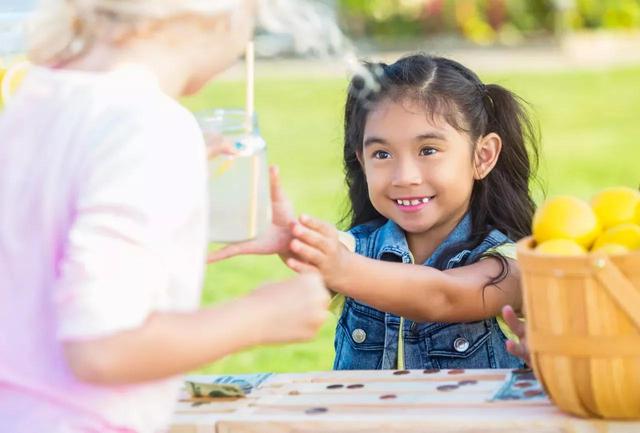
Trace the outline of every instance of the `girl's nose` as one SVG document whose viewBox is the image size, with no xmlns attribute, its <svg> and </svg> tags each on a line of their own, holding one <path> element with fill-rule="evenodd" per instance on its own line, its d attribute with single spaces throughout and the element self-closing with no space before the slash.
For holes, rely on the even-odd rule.
<svg viewBox="0 0 640 433">
<path fill-rule="evenodd" d="M 394 175 L 392 181 L 392 185 L 402 187 L 402 186 L 417 185 L 422 183 L 422 175 L 420 170 L 418 166 L 414 161 L 405 159 L 399 161 L 395 170 Z"/>
</svg>

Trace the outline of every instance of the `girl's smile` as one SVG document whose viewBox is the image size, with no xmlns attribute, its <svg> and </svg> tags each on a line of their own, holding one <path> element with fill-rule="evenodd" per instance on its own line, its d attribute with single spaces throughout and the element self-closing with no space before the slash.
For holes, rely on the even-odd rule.
<svg viewBox="0 0 640 433">
<path fill-rule="evenodd" d="M 418 212 L 423 209 L 427 206 L 429 202 L 435 198 L 435 196 L 420 196 L 416 197 L 404 197 L 391 200 L 395 201 L 398 207 L 401 211 L 411 213 Z"/>
</svg>

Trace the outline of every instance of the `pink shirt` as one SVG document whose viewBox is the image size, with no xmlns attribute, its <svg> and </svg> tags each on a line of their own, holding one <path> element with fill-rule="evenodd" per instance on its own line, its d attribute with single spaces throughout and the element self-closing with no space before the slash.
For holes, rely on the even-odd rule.
<svg viewBox="0 0 640 433">
<path fill-rule="evenodd" d="M 179 383 L 176 378 L 133 386 L 109 387 L 85 385 L 73 377 L 62 355 L 61 341 L 99 337 L 140 326 L 153 311 L 186 311 L 198 308 L 206 248 L 206 159 L 203 137 L 192 114 L 161 92 L 151 74 L 131 69 L 103 74 L 35 68 L 0 118 L 0 430 L 13 433 L 126 432 L 153 432 L 166 427 L 171 417 Z"/>
</svg>

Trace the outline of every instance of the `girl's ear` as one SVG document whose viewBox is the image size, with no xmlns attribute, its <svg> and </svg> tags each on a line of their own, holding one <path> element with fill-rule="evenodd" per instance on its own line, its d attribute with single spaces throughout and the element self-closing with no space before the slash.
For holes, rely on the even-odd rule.
<svg viewBox="0 0 640 433">
<path fill-rule="evenodd" d="M 354 153 L 356 153 L 356 157 L 362 169 L 364 170 L 364 165 L 362 157 L 363 153 L 362 150 L 358 150 Z"/>
<path fill-rule="evenodd" d="M 475 148 L 474 159 L 474 179 L 479 180 L 484 179 L 491 171 L 495 166 L 498 160 L 502 147 L 502 141 L 499 135 L 492 132 L 480 138 Z"/>
</svg>

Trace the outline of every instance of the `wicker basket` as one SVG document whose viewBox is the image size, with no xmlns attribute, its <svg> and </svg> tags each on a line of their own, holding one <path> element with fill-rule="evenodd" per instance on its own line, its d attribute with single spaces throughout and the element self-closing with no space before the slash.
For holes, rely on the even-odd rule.
<svg viewBox="0 0 640 433">
<path fill-rule="evenodd" d="M 534 371 L 553 401 L 563 410 L 579 416 L 624 419 L 640 418 L 640 253 L 636 252 L 610 257 L 594 254 L 572 257 L 541 255 L 533 251 L 534 242 L 532 238 L 525 238 L 518 243 L 518 255 L 523 281 L 527 336 Z"/>
</svg>

